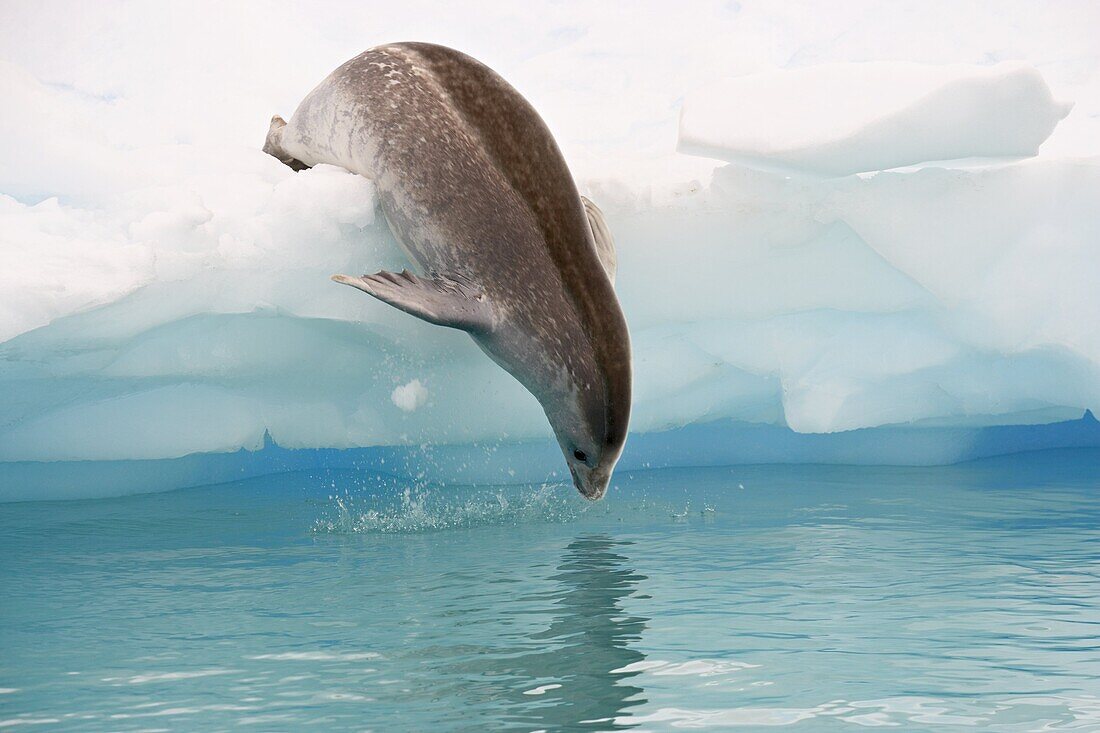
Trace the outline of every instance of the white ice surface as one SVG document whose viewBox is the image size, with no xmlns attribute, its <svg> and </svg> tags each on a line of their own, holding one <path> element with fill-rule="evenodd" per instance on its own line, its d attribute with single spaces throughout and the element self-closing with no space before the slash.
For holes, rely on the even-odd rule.
<svg viewBox="0 0 1100 733">
<path fill-rule="evenodd" d="M 779 70 L 732 78 L 695 91 L 685 100 L 680 118 L 679 151 L 733 162 L 835 176 L 907 166 L 924 162 L 979 158 L 1032 157 L 1073 105 L 1056 101 L 1041 74 L 1035 68 L 1019 63 L 1003 63 L 991 66 L 945 65 L 938 66 L 893 62 L 845 64 L 826 64 L 794 70 Z"/>
</svg>

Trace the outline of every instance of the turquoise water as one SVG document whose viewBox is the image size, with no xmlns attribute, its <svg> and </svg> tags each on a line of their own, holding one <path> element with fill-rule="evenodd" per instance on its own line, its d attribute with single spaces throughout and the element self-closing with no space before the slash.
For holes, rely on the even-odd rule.
<svg viewBox="0 0 1100 733">
<path fill-rule="evenodd" d="M 0 726 L 46 730 L 356 730 L 391 731 L 760 729 L 785 726 L 808 732 L 895 726 L 902 730 L 1100 730 L 1100 451 L 1066 451 L 1018 456 L 946 468 L 750 467 L 662 470 L 619 475 L 609 500 L 589 506 L 563 485 L 484 489 L 410 487 L 395 479 L 342 472 L 288 474 L 225 485 L 120 499 L 0 505 Z"/>
</svg>

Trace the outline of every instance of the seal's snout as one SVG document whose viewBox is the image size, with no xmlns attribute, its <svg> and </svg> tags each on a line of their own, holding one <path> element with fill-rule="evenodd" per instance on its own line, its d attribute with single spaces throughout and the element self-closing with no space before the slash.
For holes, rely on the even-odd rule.
<svg viewBox="0 0 1100 733">
<path fill-rule="evenodd" d="M 570 466 L 573 482 L 579 493 L 587 499 L 593 501 L 601 500 L 606 493 L 610 479 L 610 474 L 601 471 L 580 469 Z"/>
</svg>

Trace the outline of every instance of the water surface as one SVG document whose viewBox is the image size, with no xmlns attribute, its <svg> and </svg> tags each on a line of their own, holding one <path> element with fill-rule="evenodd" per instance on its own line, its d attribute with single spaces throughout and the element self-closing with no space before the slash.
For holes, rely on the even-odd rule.
<svg viewBox="0 0 1100 733">
<path fill-rule="evenodd" d="M 390 477 L 341 472 L 289 474 L 218 486 L 118 499 L 0 504 L 0 727 L 77 730 L 563 731 L 792 728 L 811 732 L 893 726 L 905 730 L 1100 730 L 1100 451 L 1066 451 L 1024 455 L 946 468 L 748 467 L 663 470 L 620 475 L 608 501 L 589 505 L 562 486 L 521 486 L 489 489 L 412 487 Z"/>
</svg>

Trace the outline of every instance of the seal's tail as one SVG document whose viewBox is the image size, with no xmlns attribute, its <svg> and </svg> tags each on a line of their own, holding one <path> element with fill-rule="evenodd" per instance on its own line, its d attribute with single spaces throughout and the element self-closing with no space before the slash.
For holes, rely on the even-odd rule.
<svg viewBox="0 0 1100 733">
<path fill-rule="evenodd" d="M 285 120 L 276 114 L 271 120 L 265 143 L 262 151 L 276 158 L 289 167 L 296 171 L 304 170 L 310 167 L 289 155 L 283 148 L 281 143 L 283 131 L 287 124 Z"/>
</svg>

